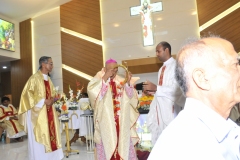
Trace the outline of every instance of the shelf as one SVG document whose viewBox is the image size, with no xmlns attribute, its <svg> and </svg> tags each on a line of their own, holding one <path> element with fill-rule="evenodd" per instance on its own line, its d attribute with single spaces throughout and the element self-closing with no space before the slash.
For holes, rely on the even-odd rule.
<svg viewBox="0 0 240 160">
<path fill-rule="evenodd" d="M 133 74 L 138 74 L 154 72 L 158 72 L 160 68 L 163 64 L 163 62 L 159 61 L 160 60 L 156 57 L 150 57 L 146 58 L 143 58 L 127 60 L 122 60 L 122 64 L 126 66 L 128 66 L 128 70 Z M 177 56 L 173 55 L 174 58 Z"/>
</svg>

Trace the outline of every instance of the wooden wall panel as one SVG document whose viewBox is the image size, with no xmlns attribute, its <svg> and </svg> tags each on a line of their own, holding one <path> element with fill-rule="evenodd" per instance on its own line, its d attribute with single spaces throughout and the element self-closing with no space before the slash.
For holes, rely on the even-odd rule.
<svg viewBox="0 0 240 160">
<path fill-rule="evenodd" d="M 7 95 L 11 95 L 11 73 L 10 71 L 8 72 L 1 72 L 1 83 L 2 89 L 1 87 L 2 91 L 2 95 L 0 95 L 0 96 Z"/>
<path fill-rule="evenodd" d="M 239 2 L 239 0 L 197 0 L 198 17 L 199 19 L 199 26 L 203 25 L 205 23 L 218 15 L 235 4 Z"/>
<path fill-rule="evenodd" d="M 63 27 L 77 32 L 102 41 L 101 26 L 100 5 L 100 1 L 98 0 L 89 1 L 87 0 L 73 0 L 63 5 L 61 5 L 60 10 L 60 15 L 61 27 Z"/>
<path fill-rule="evenodd" d="M 93 76 L 102 68 L 103 64 L 102 46 L 95 44 L 90 42 L 70 35 L 62 32 L 61 35 L 62 55 L 62 63 L 67 65 L 73 68 L 90 75 Z"/>
<path fill-rule="evenodd" d="M 240 52 L 240 15 L 240 8 L 230 14 L 212 25 L 201 32 L 201 35 L 205 35 L 209 33 L 212 33 L 218 35 L 223 38 L 231 42 L 237 52 Z"/>
<path fill-rule="evenodd" d="M 77 91 L 76 90 L 77 88 L 76 83 L 76 79 L 79 83 L 80 81 L 80 86 L 84 85 L 84 87 L 83 92 L 87 92 L 87 86 L 89 82 L 89 80 L 83 78 L 66 70 L 64 69 L 62 69 L 63 77 L 63 92 L 68 95 L 66 96 L 69 97 L 69 86 L 70 84 L 72 91 L 73 89 L 73 91 L 75 95 Z"/>
<path fill-rule="evenodd" d="M 63 27 L 85 35 L 102 41 L 101 27 L 100 4 L 99 0 L 90 1 L 82 0 L 83 1 L 77 0 L 73 0 L 60 6 L 60 21 L 61 27 Z M 96 44 L 79 38 L 68 34 L 61 31 L 61 39 L 62 59 L 62 63 L 82 72 L 87 74 L 93 76 L 102 68 L 103 64 L 103 57 L 102 46 Z M 63 69 L 63 89 L 65 93 L 69 92 L 68 85 L 76 87 L 76 80 L 80 81 L 80 83 L 84 83 L 85 87 L 85 92 L 88 82 L 89 81 L 83 78 Z"/>
<path fill-rule="evenodd" d="M 21 59 L 16 61 L 12 61 L 11 64 L 11 83 L 12 101 L 13 105 L 18 108 L 21 94 L 24 86 L 29 77 L 32 75 L 32 44 L 31 25 L 31 19 L 29 19 L 22 22 L 21 21 L 19 26 L 20 36 L 20 53 Z"/>
</svg>

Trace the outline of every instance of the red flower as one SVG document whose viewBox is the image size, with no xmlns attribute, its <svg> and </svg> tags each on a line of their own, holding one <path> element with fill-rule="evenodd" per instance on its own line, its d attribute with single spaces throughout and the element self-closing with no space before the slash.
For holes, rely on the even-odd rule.
<svg viewBox="0 0 240 160">
<path fill-rule="evenodd" d="M 63 111 L 66 111 L 67 110 L 67 106 L 65 105 L 63 105 L 62 108 Z"/>
<path fill-rule="evenodd" d="M 80 86 L 80 81 L 79 83 L 76 79 L 76 85 L 79 86 Z"/>
</svg>

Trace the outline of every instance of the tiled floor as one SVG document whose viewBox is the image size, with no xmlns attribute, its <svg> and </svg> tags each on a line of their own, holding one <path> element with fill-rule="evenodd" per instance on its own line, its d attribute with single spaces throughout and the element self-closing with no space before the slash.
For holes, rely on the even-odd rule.
<svg viewBox="0 0 240 160">
<path fill-rule="evenodd" d="M 7 144 L 0 142 L 0 160 L 28 160 L 28 141 L 27 137 L 24 137 L 24 140 L 25 141 L 16 143 L 17 142 L 12 142 L 9 144 Z M 64 157 L 64 160 L 94 160 L 94 154 L 92 153 L 88 153 L 87 150 L 86 144 L 85 144 L 82 142 L 80 142 L 80 138 L 76 143 L 72 143 L 71 149 L 79 150 L 80 151 L 79 154 L 73 153 L 72 152 L 69 156 L 69 158 Z M 63 150 L 67 149 L 66 148 L 65 146 L 66 138 L 64 134 L 62 134 L 62 142 Z M 73 135 L 70 135 L 70 139 L 71 137 Z"/>
</svg>

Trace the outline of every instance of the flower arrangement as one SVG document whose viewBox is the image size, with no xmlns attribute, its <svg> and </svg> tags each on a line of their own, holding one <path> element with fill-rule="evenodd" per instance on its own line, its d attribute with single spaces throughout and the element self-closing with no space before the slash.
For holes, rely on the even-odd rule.
<svg viewBox="0 0 240 160">
<path fill-rule="evenodd" d="M 150 106 L 151 103 L 153 99 L 153 95 L 143 95 L 143 96 L 139 98 L 139 108 L 141 108 L 143 110 L 149 110 Z"/>
<path fill-rule="evenodd" d="M 80 82 L 76 81 L 77 91 L 77 95 L 75 95 L 74 96 L 73 91 L 70 86 L 69 84 L 69 100 L 67 97 L 65 93 L 59 94 L 58 91 L 59 87 L 58 86 L 54 88 L 56 95 L 55 93 L 54 102 L 53 106 L 57 109 L 56 110 L 59 112 L 64 111 L 65 113 L 69 110 L 77 110 L 78 108 L 78 103 L 80 98 L 82 98 L 82 92 L 84 88 L 84 85 L 81 86 Z"/>
<path fill-rule="evenodd" d="M 83 84 L 80 90 L 80 84 L 81 86 L 80 81 L 79 83 L 76 79 L 77 93 L 77 95 L 75 95 L 74 96 L 73 91 L 70 87 L 70 86 L 69 84 L 69 89 L 70 97 L 67 103 L 68 107 L 69 105 L 69 110 L 77 110 L 78 108 L 78 104 L 80 97 L 81 99 L 83 88 L 84 90 L 84 86 Z"/>
<path fill-rule="evenodd" d="M 82 85 L 81 89 L 79 89 L 80 85 L 80 83 L 76 81 L 77 89 L 77 95 L 75 95 L 74 96 L 73 91 L 70 86 L 69 84 L 69 100 L 67 97 L 65 93 L 59 94 L 58 91 L 59 87 L 58 86 L 54 88 L 56 95 L 55 93 L 54 102 L 53 106 L 55 107 L 56 111 L 60 112 L 59 118 L 61 121 L 62 122 L 67 122 L 69 121 L 68 112 L 70 110 L 77 110 L 78 108 L 78 102 L 82 95 L 81 93 L 82 93 L 84 86 Z"/>
<path fill-rule="evenodd" d="M 65 103 L 66 103 L 67 99 L 66 95 L 64 93 L 60 94 L 58 92 L 59 87 L 57 87 L 59 86 L 55 87 L 55 93 L 57 94 L 55 94 L 53 106 L 55 107 L 57 111 L 61 113 L 62 107 Z"/>
</svg>

